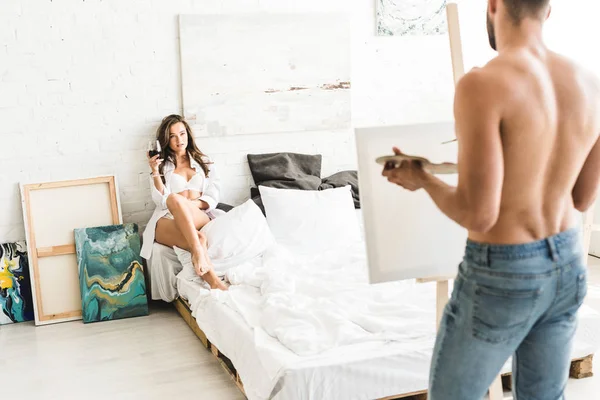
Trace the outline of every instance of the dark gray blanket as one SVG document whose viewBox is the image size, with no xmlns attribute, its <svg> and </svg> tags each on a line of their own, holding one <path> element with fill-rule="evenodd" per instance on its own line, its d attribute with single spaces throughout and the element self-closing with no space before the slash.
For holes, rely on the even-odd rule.
<svg viewBox="0 0 600 400">
<path fill-rule="evenodd" d="M 216 208 L 223 211 L 228 212 L 234 208 L 234 207 L 228 204 L 224 203 L 218 203 L 217 207 Z"/>
<path fill-rule="evenodd" d="M 358 178 L 357 171 L 342 171 L 323 179 L 321 185 L 319 186 L 319 190 L 323 190 L 342 187 L 349 185 L 351 186 L 351 190 L 354 203 L 356 209 L 360 209 L 360 200 L 359 193 Z"/>
</svg>

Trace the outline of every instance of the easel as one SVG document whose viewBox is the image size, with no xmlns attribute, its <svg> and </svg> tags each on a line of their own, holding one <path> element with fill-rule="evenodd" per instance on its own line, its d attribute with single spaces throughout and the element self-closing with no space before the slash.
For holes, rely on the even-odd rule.
<svg viewBox="0 0 600 400">
<path fill-rule="evenodd" d="M 594 224 L 594 217 L 595 213 L 596 203 L 593 204 L 583 215 L 583 238 L 584 254 L 585 256 L 589 255 L 590 251 L 591 237 L 593 232 L 597 232 L 600 231 L 600 224 Z"/>
<path fill-rule="evenodd" d="M 455 87 L 465 72 L 459 21 L 458 6 L 456 3 L 448 3 L 446 7 L 453 72 Z M 437 323 L 436 327 L 439 329 L 440 322 L 446 305 L 449 300 L 449 281 L 454 277 L 435 277 L 437 278 L 417 279 L 418 283 L 436 282 L 437 289 L 436 292 L 436 313 Z M 489 400 L 503 400 L 503 393 L 501 375 L 497 376 L 489 390 Z"/>
</svg>

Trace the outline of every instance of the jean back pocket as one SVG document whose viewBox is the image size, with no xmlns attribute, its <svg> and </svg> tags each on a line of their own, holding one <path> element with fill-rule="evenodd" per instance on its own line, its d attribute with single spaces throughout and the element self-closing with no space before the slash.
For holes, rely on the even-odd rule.
<svg viewBox="0 0 600 400">
<path fill-rule="evenodd" d="M 489 343 L 501 343 L 509 341 L 516 337 L 528 327 L 542 290 L 540 289 L 523 290 L 503 289 L 477 284 L 475 289 L 472 326 L 474 336 Z"/>
</svg>

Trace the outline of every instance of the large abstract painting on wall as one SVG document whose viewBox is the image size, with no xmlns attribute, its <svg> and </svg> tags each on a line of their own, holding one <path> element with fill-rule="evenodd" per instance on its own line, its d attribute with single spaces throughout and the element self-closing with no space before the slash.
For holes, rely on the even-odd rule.
<svg viewBox="0 0 600 400">
<path fill-rule="evenodd" d="M 82 300 L 82 314 L 84 323 L 148 315 L 148 308 L 143 267 L 140 255 L 140 239 L 137 224 L 126 224 L 74 230 Z"/>
<path fill-rule="evenodd" d="M 17 242 L 15 243 L 0 244 L 0 325 L 34 320 L 32 294 L 29 274 L 28 259 L 25 242 Z"/>
<path fill-rule="evenodd" d="M 377 33 L 381 36 L 408 36 L 431 35 L 439 35 L 447 33 L 448 29 L 445 8 L 447 0 L 377 0 Z"/>
<path fill-rule="evenodd" d="M 351 44 L 350 25 L 347 17 L 339 14 L 245 14 L 241 15 L 180 15 L 182 85 L 184 114 L 197 136 L 215 136 L 345 129 L 350 127 L 351 117 L 350 83 L 351 63 Z"/>
</svg>

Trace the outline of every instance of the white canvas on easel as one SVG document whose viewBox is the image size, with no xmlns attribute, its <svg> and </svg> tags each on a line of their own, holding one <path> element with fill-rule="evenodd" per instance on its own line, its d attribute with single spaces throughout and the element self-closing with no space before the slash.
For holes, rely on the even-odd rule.
<svg viewBox="0 0 600 400">
<path fill-rule="evenodd" d="M 443 214 L 423 190 L 413 193 L 391 184 L 381 176 L 382 166 L 374 162 L 376 158 L 389 153 L 394 145 L 400 146 L 403 152 L 423 156 L 434 162 L 456 162 L 457 152 L 457 144 L 442 145 L 443 141 L 454 135 L 454 124 L 450 122 L 439 123 L 369 128 L 359 128 L 355 130 L 358 154 L 360 191 L 368 253 L 370 283 L 376 283 L 417 278 L 433 278 L 441 276 L 455 276 L 459 264 L 462 259 L 467 235 L 466 230 L 455 223 Z M 438 176 L 449 184 L 457 185 L 457 174 Z"/>
<path fill-rule="evenodd" d="M 119 204 L 116 180 L 114 176 L 87 179 L 30 184 L 21 184 L 21 195 L 26 234 L 34 306 L 35 324 L 40 325 L 81 319 L 81 299 L 78 270 L 74 238 L 74 229 L 89 227 L 122 224 L 122 219 Z"/>
</svg>

